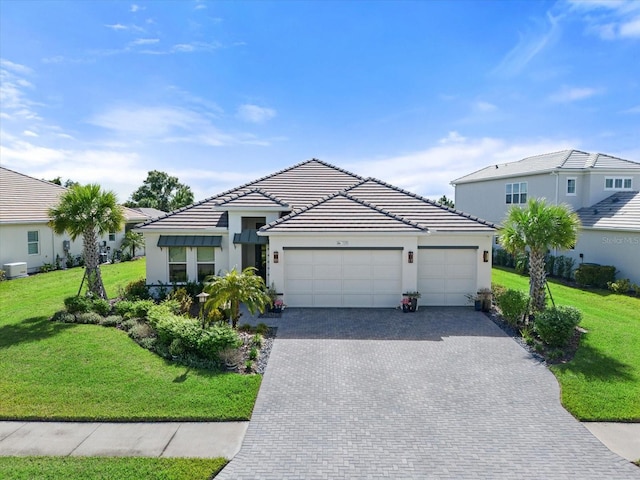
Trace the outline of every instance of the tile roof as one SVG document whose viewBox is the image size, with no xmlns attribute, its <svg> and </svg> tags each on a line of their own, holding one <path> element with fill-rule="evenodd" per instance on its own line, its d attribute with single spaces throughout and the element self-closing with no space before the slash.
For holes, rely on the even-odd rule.
<svg viewBox="0 0 640 480">
<path fill-rule="evenodd" d="M 576 212 L 581 220 L 583 227 L 610 229 L 615 229 L 640 232 L 640 192 L 618 192 L 610 196 L 598 203 L 590 207 L 581 208 Z"/>
<path fill-rule="evenodd" d="M 256 190 L 260 190 L 289 205 L 286 211 L 303 208 L 317 201 L 318 199 L 342 190 L 361 181 L 362 177 L 316 159 L 311 159 L 207 199 L 169 214 L 156 220 L 149 221 L 141 226 L 144 230 L 152 229 L 179 228 L 183 229 L 219 227 L 227 227 L 227 215 L 217 207 L 223 203 L 237 197 L 241 194 Z"/>
<path fill-rule="evenodd" d="M 274 195 L 272 195 L 259 188 L 249 190 L 232 195 L 228 198 L 216 204 L 220 207 L 231 207 L 265 208 L 274 207 L 286 210 L 291 210 L 291 207 L 286 203 L 279 199 Z"/>
<path fill-rule="evenodd" d="M 556 170 L 636 170 L 640 170 L 640 163 L 599 153 L 590 153 L 577 150 L 566 150 L 524 158 L 515 162 L 505 163 L 492 165 L 452 181 L 453 185 L 498 178 L 520 176 L 549 172 Z"/>
<path fill-rule="evenodd" d="M 409 226 L 416 231 L 425 230 L 460 232 L 488 232 L 494 229 L 493 225 L 484 221 L 440 205 L 432 201 L 374 179 L 366 179 L 318 160 L 313 159 L 220 194 L 142 225 L 142 230 L 197 230 L 215 227 L 227 228 L 226 207 L 280 208 L 289 215 L 265 227 L 263 231 L 339 231 L 354 230 L 354 226 L 363 231 L 383 230 L 389 228 L 395 231 L 402 231 Z M 313 212 L 309 212 L 310 207 L 314 208 Z"/>
<path fill-rule="evenodd" d="M 49 221 L 48 209 L 57 205 L 60 197 L 68 189 L 61 186 L 47 181 L 34 178 L 0 166 L 0 223 L 6 224 L 25 223 L 45 223 Z M 123 207 L 126 220 L 132 222 L 142 222 L 148 218 L 144 214 L 126 207 Z"/>
<path fill-rule="evenodd" d="M 279 219 L 261 228 L 260 231 L 269 233 L 282 232 L 292 233 L 297 231 L 312 232 L 363 232 L 418 232 L 428 230 L 417 224 L 350 195 L 340 192 L 325 198 L 306 208 Z"/>
<path fill-rule="evenodd" d="M 444 206 L 436 202 L 388 184 L 377 179 L 370 178 L 346 190 L 349 195 L 373 204 L 387 211 L 400 216 L 432 231 L 462 232 L 467 231 L 476 232 L 494 230 L 494 225 L 478 218 Z"/>
</svg>

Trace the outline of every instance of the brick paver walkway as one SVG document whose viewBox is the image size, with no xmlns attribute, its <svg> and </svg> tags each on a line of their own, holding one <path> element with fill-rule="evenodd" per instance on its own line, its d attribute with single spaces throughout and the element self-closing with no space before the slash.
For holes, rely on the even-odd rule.
<svg viewBox="0 0 640 480">
<path fill-rule="evenodd" d="M 453 309 L 426 309 L 410 315 L 391 310 L 288 309 L 281 319 L 268 319 L 279 331 L 242 449 L 216 479 L 428 479 L 640 479 L 640 470 L 609 450 L 559 405 L 559 387 L 553 375 L 482 314 L 457 307 Z"/>
</svg>

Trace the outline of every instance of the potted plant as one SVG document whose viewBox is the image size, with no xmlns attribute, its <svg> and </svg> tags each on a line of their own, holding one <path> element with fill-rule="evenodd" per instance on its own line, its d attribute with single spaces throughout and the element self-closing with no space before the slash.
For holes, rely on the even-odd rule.
<svg viewBox="0 0 640 480">
<path fill-rule="evenodd" d="M 283 301 L 280 298 L 274 283 L 272 282 L 270 287 L 267 290 L 267 294 L 269 297 L 271 306 L 269 308 L 269 313 L 281 313 L 284 305 Z"/>
<path fill-rule="evenodd" d="M 489 288 L 483 288 L 477 291 L 477 297 L 481 302 L 481 307 L 483 312 L 489 312 L 491 308 L 492 302 L 492 290 Z"/>
<path fill-rule="evenodd" d="M 474 304 L 474 308 L 476 312 L 482 310 L 482 300 L 478 294 L 466 294 L 465 296 L 467 297 L 470 302 Z"/>
<path fill-rule="evenodd" d="M 402 308 L 404 313 L 411 312 L 415 312 L 417 309 L 417 299 L 421 297 L 421 294 L 417 291 L 411 291 L 409 292 L 403 293 Z"/>
</svg>

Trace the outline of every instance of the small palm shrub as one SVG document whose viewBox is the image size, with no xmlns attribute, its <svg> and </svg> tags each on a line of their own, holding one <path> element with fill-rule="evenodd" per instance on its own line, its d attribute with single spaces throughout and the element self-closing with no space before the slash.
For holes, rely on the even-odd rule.
<svg viewBox="0 0 640 480">
<path fill-rule="evenodd" d="M 503 318 L 512 326 L 516 326 L 520 323 L 527 312 L 527 308 L 529 303 L 529 297 L 522 291 L 512 289 L 508 289 L 498 294 L 496 298 L 497 303 L 502 313 Z"/>
<path fill-rule="evenodd" d="M 569 306 L 556 306 L 558 307 L 549 308 L 537 314 L 534 323 L 534 330 L 543 342 L 549 346 L 554 347 L 562 347 L 566 346 L 572 337 L 576 326 L 580 323 L 582 316 L 581 312 L 577 308 Z"/>
</svg>

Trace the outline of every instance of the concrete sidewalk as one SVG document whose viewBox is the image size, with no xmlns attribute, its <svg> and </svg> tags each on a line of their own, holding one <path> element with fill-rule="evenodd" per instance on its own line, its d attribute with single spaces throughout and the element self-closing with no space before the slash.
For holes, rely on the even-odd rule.
<svg viewBox="0 0 640 480">
<path fill-rule="evenodd" d="M 623 423 L 601 422 L 583 422 L 583 425 L 598 439 L 613 452 L 628 460 L 633 461 L 640 460 L 640 423 Z"/>
<path fill-rule="evenodd" d="M 59 456 L 118 456 L 226 458 L 231 459 L 238 453 L 248 426 L 248 422 L 186 422 L 164 423 L 96 423 L 72 422 L 33 422 L 5 421 L 0 423 L 0 456 L 38 456 L 42 455 Z"/>
</svg>

